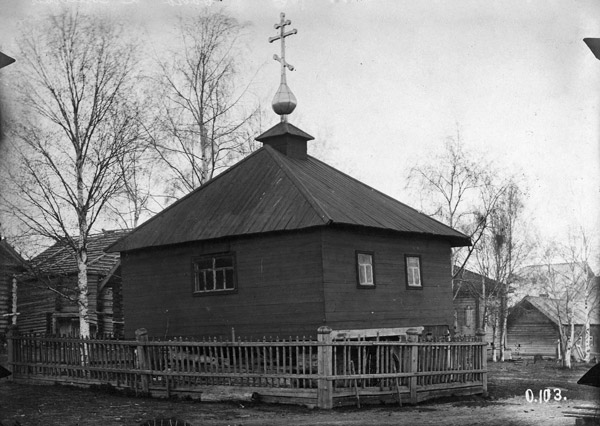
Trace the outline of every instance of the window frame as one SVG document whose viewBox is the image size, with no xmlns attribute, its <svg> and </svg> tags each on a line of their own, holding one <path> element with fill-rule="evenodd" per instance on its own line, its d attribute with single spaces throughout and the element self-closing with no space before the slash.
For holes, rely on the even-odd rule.
<svg viewBox="0 0 600 426">
<path fill-rule="evenodd" d="M 193 257 L 191 262 L 192 278 L 191 282 L 192 288 L 192 296 L 197 297 L 215 296 L 233 294 L 238 293 L 237 270 L 236 256 L 235 252 L 220 252 L 218 253 L 214 253 Z M 233 278 L 233 288 L 228 289 L 210 290 L 205 290 L 197 291 L 198 272 L 199 270 L 196 266 L 201 262 L 210 259 L 213 266 L 210 270 L 214 271 L 223 269 L 219 268 L 215 268 L 215 262 L 217 258 L 223 258 L 225 257 L 230 257 L 232 265 L 231 268 L 233 272 L 232 276 Z M 201 270 L 207 270 L 206 268 Z"/>
<path fill-rule="evenodd" d="M 355 260 L 356 282 L 357 288 L 362 289 L 374 289 L 376 286 L 375 260 L 374 252 L 361 250 L 355 250 Z M 371 272 L 372 284 L 361 284 L 360 279 L 360 270 L 359 255 L 367 255 L 371 257 Z"/>
<path fill-rule="evenodd" d="M 422 260 L 421 255 L 413 254 L 404 254 L 405 277 L 406 283 L 406 288 L 410 290 L 423 290 L 423 273 Z M 419 275 L 419 279 L 420 285 L 409 285 L 409 269 L 408 262 L 409 258 L 417 258 L 419 263 L 418 268 Z"/>
</svg>

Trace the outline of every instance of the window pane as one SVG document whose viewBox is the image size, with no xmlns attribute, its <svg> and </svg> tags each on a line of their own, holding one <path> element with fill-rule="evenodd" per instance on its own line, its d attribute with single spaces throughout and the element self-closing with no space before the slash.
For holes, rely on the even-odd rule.
<svg viewBox="0 0 600 426">
<path fill-rule="evenodd" d="M 215 273 L 216 279 L 215 286 L 215 290 L 222 290 L 226 287 L 224 287 L 225 281 L 225 275 L 224 270 L 216 270 Z"/>
<path fill-rule="evenodd" d="M 203 275 L 202 273 L 197 271 L 196 273 L 195 280 L 195 290 L 196 292 L 201 291 L 203 291 L 203 285 L 204 287 L 203 280 Z"/>
<path fill-rule="evenodd" d="M 372 264 L 372 257 L 371 255 L 359 253 L 358 256 L 358 261 L 359 265 L 370 264 Z"/>
<path fill-rule="evenodd" d="M 215 268 L 233 267 L 233 258 L 230 256 L 225 256 L 223 257 L 219 257 L 215 259 Z"/>
<path fill-rule="evenodd" d="M 419 267 L 419 258 L 417 257 L 408 257 L 407 260 L 407 265 L 410 267 Z"/>
<path fill-rule="evenodd" d="M 414 268 L 413 273 L 414 271 L 414 281 L 413 281 L 415 286 L 419 286 L 421 285 L 420 276 L 420 271 L 418 268 Z"/>
<path fill-rule="evenodd" d="M 373 277 L 372 266 L 370 265 L 366 265 L 365 269 L 366 273 L 366 284 L 368 284 L 372 285 L 373 283 Z"/>
<path fill-rule="evenodd" d="M 211 258 L 208 258 L 204 259 L 198 260 L 196 264 L 198 269 L 211 269 L 212 267 L 212 260 Z"/>
<path fill-rule="evenodd" d="M 225 288 L 228 289 L 234 289 L 234 273 L 233 269 L 227 269 L 225 272 Z"/>
<path fill-rule="evenodd" d="M 364 265 L 359 265 L 359 283 L 362 285 L 366 284 L 366 279 L 367 281 L 366 274 L 366 273 Z"/>
<path fill-rule="evenodd" d="M 207 271 L 206 270 L 205 279 L 205 291 L 210 291 L 214 290 L 214 280 L 213 271 L 209 271 L 211 270 Z"/>
</svg>

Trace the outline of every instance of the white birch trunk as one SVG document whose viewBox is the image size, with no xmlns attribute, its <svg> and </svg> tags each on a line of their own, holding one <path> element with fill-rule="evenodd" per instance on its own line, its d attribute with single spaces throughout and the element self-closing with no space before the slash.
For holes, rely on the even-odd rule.
<svg viewBox="0 0 600 426">
<path fill-rule="evenodd" d="M 90 338 L 88 296 L 89 293 L 87 275 L 87 250 L 84 244 L 82 246 L 82 241 L 83 237 L 80 236 L 79 241 L 79 247 L 77 255 L 78 277 L 78 298 L 79 314 L 80 336 L 84 338 Z"/>
<path fill-rule="evenodd" d="M 570 334 L 568 338 L 567 338 L 564 358 L 564 365 L 565 367 L 570 369 L 572 368 L 571 359 L 572 348 L 574 340 L 574 326 L 573 321 L 569 321 L 571 322 L 570 327 Z"/>
<path fill-rule="evenodd" d="M 589 307 L 590 305 L 588 302 L 586 296 L 585 308 L 585 312 L 584 335 L 584 360 L 586 363 L 590 363 L 591 353 L 591 332 L 590 319 L 591 311 Z"/>
<path fill-rule="evenodd" d="M 498 332 L 499 320 L 498 315 L 495 315 L 493 330 L 493 336 L 492 340 L 493 344 L 492 359 L 493 363 L 498 361 L 498 346 L 497 342 Z"/>
<path fill-rule="evenodd" d="M 502 325 L 500 338 L 501 360 L 502 362 L 506 361 L 506 345 L 507 337 L 506 339 L 507 327 L 507 316 L 504 312 L 502 315 Z"/>
</svg>

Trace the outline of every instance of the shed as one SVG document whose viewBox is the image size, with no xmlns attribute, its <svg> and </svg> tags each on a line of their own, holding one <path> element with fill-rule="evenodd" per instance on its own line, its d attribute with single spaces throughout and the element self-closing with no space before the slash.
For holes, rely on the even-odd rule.
<svg viewBox="0 0 600 426">
<path fill-rule="evenodd" d="M 18 296 L 18 308 L 20 313 L 18 321 L 20 330 L 26 332 L 47 333 L 65 335 L 79 335 L 79 316 L 76 302 L 77 292 L 77 263 L 73 251 L 66 243 L 57 242 L 32 260 L 29 272 L 19 277 Z M 120 266 L 119 253 L 106 253 L 105 249 L 130 231 L 126 230 L 114 230 L 90 235 L 87 246 L 88 256 L 88 297 L 91 333 L 122 335 L 123 323 Z"/>
<path fill-rule="evenodd" d="M 559 326 L 564 327 L 567 334 L 571 333 L 568 328 L 569 324 L 567 320 L 567 306 L 564 300 L 553 299 L 545 296 L 526 296 L 510 310 L 507 320 L 507 347 L 515 354 L 523 356 L 530 356 L 537 355 L 553 357 L 558 357 Z M 600 320 L 596 309 L 590 319 L 590 326 L 591 342 L 590 351 L 597 355 L 600 350 L 599 342 L 600 336 Z M 573 310 L 576 340 L 577 336 L 582 337 L 585 321 L 585 312 L 579 304 L 573 304 L 568 307 Z M 583 353 L 583 337 L 576 344 Z M 577 356 L 575 350 L 572 355 Z"/>
<path fill-rule="evenodd" d="M 307 141 L 314 138 L 287 122 L 281 122 L 258 137 L 264 146 L 141 225 L 111 247 L 108 251 L 121 253 L 124 290 L 125 334 L 129 336 L 142 326 L 153 336 L 230 336 L 232 330 L 239 336 L 314 336 L 319 326 L 326 325 L 341 333 L 360 330 L 365 334 L 400 334 L 408 327 L 420 326 L 442 333 L 452 326 L 453 318 L 450 256 L 452 247 L 471 244 L 467 236 L 362 183 L 307 154 Z"/>
</svg>

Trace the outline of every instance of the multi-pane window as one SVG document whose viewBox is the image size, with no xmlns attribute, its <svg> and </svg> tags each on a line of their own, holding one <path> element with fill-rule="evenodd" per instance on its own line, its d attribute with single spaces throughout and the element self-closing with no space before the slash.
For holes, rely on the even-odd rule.
<svg viewBox="0 0 600 426">
<path fill-rule="evenodd" d="M 405 256 L 406 270 L 406 280 L 408 288 L 422 288 L 420 256 L 414 256 L 408 255 Z"/>
<path fill-rule="evenodd" d="M 194 293 L 199 294 L 207 294 L 229 292 L 235 291 L 236 287 L 235 279 L 234 258 L 233 254 L 221 254 L 219 255 L 212 255 L 199 258 L 194 261 Z"/>
<path fill-rule="evenodd" d="M 358 252 L 356 253 L 357 259 L 357 277 L 359 286 L 374 286 L 375 284 L 374 278 L 373 253 Z"/>
</svg>

